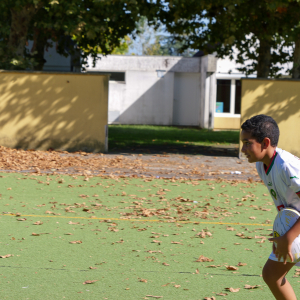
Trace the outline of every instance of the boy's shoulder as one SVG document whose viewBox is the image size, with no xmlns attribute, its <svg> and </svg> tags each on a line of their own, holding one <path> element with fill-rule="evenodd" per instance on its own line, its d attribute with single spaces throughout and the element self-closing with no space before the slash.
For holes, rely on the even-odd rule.
<svg viewBox="0 0 300 300">
<path fill-rule="evenodd" d="M 300 173 L 300 159 L 294 155 L 287 151 L 277 148 L 276 151 L 276 158 L 274 162 L 275 167 L 274 169 L 275 172 L 279 172 L 279 174 L 282 170 L 285 173 L 287 170 L 289 174 L 291 171 L 292 170 L 297 172 L 299 171 Z"/>
<path fill-rule="evenodd" d="M 298 169 L 300 172 L 300 159 L 296 156 L 287 151 L 283 150 L 280 148 L 276 148 L 276 152 L 273 163 L 271 169 L 275 169 L 278 171 L 277 172 L 281 170 L 285 170 L 291 167 L 294 169 Z M 262 162 L 256 162 L 256 167 L 258 171 L 264 173 L 264 167 Z"/>
<path fill-rule="evenodd" d="M 281 149 L 280 148 L 276 148 L 276 162 L 279 164 L 283 164 L 281 165 L 288 164 L 295 164 L 300 166 L 300 159 L 296 156 L 289 152 Z"/>
</svg>

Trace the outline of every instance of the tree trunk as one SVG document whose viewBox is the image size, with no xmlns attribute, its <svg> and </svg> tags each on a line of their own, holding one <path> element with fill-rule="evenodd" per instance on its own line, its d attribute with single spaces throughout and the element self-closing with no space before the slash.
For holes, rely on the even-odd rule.
<svg viewBox="0 0 300 300">
<path fill-rule="evenodd" d="M 271 47 L 270 42 L 264 39 L 260 39 L 260 43 L 258 60 L 257 71 L 257 78 L 266 78 L 269 76 L 271 64 Z"/>
<path fill-rule="evenodd" d="M 298 36 L 298 38 L 295 42 L 295 47 L 293 55 L 293 65 L 292 74 L 292 78 L 299 79 L 300 77 L 300 36 Z"/>
<path fill-rule="evenodd" d="M 48 40 L 47 36 L 44 31 L 43 34 L 40 30 L 36 29 L 35 29 L 34 33 L 34 37 L 33 46 L 31 50 L 32 54 L 33 52 L 33 57 L 35 58 L 35 62 L 38 63 L 34 66 L 34 70 L 41 71 L 43 70 L 44 65 L 46 62 L 46 60 L 44 58 L 45 48 L 47 44 L 47 40 Z"/>
<path fill-rule="evenodd" d="M 10 33 L 8 44 L 8 48 L 11 53 L 18 57 L 23 57 L 25 46 L 27 39 L 27 35 L 28 29 L 30 22 L 35 14 L 41 6 L 28 5 L 19 10 L 15 8 L 11 9 L 11 17 L 12 17 Z"/>
</svg>

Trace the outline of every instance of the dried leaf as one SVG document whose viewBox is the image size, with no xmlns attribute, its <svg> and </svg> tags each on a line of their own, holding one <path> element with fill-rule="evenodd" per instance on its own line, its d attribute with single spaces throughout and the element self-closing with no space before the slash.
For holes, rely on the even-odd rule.
<svg viewBox="0 0 300 300">
<path fill-rule="evenodd" d="M 80 244 L 83 242 L 79 240 L 75 241 L 71 241 L 68 243 L 73 244 Z"/>
<path fill-rule="evenodd" d="M 231 287 L 229 288 L 224 288 L 227 290 L 231 292 L 235 292 L 233 293 L 238 292 L 239 292 L 240 288 L 237 288 L 235 289 Z"/>
<path fill-rule="evenodd" d="M 243 287 L 246 289 L 255 289 L 260 287 L 260 285 L 256 285 L 252 286 L 247 284 Z"/>
<path fill-rule="evenodd" d="M 33 223 L 33 225 L 42 225 L 44 223 L 41 221 L 36 221 L 38 222 Z"/>
<path fill-rule="evenodd" d="M 204 255 L 200 255 L 198 259 L 197 258 L 196 262 L 210 262 L 214 260 L 209 258 L 202 256 Z"/>
<path fill-rule="evenodd" d="M 86 281 L 82 283 L 84 284 L 92 284 L 98 281 L 99 280 L 86 280 Z"/>
<path fill-rule="evenodd" d="M 68 224 L 73 225 L 77 225 L 81 223 L 79 222 L 75 222 L 69 221 Z"/>
<path fill-rule="evenodd" d="M 234 266 L 226 266 L 227 270 L 234 270 L 234 271 L 238 270 L 238 268 Z"/>
<path fill-rule="evenodd" d="M 8 255 L 4 255 L 0 256 L 0 258 L 7 258 L 13 256 L 12 254 L 6 254 Z"/>
</svg>

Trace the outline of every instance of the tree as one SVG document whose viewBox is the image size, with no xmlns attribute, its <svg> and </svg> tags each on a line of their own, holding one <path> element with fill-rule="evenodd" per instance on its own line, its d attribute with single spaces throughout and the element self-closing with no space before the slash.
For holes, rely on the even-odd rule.
<svg viewBox="0 0 300 300">
<path fill-rule="evenodd" d="M 149 25 L 147 17 L 143 16 L 136 22 L 135 30 L 132 33 L 133 39 L 134 39 L 129 50 L 132 55 L 162 55 L 166 54 L 162 51 L 161 44 L 165 38 L 167 34 L 162 26 Z"/>
<path fill-rule="evenodd" d="M 298 41 L 300 36 L 298 27 L 299 21 L 300 3 L 296 0 L 276 0 L 272 1 L 266 0 L 204 0 L 200 1 L 194 0 L 171 0 L 168 2 L 157 0 L 158 12 L 156 16 L 179 41 L 184 42 L 184 49 L 190 48 L 203 50 L 206 54 L 216 52 L 218 57 L 230 56 L 233 60 L 233 52 L 236 48 L 238 52 L 236 61 L 243 64 L 246 60 L 251 62 L 247 65 L 245 65 L 240 69 L 247 75 L 257 72 L 257 77 L 277 76 L 282 64 L 298 57 L 298 65 L 300 68 L 300 55 L 297 56 L 297 49 L 300 45 Z M 295 49 L 292 54 L 288 51 L 292 46 Z"/>
<path fill-rule="evenodd" d="M 175 39 L 166 29 L 162 24 L 157 23 L 155 17 L 149 21 L 146 16 L 142 16 L 136 24 L 136 28 L 132 35 L 134 36 L 134 40 L 131 45 L 130 50 L 131 54 L 146 55 L 158 55 L 165 56 L 163 55 L 180 56 L 191 56 L 196 52 L 190 49 L 181 51 L 183 44 Z"/>
<path fill-rule="evenodd" d="M 134 30 L 136 21 L 139 19 L 140 15 L 152 13 L 153 5 L 145 0 L 32 0 L 2 0 L 0 3 L 0 16 L 1 20 L 0 33 L 0 68 L 13 69 L 35 68 L 42 69 L 44 62 L 44 52 L 45 46 L 49 46 L 49 39 L 58 43 L 57 52 L 63 55 L 69 55 L 75 52 L 75 47 L 81 50 L 81 54 L 83 61 L 90 55 L 95 59 L 98 53 L 107 54 L 112 53 L 114 49 L 122 43 L 122 39 Z M 33 51 L 30 53 L 26 52 L 25 44 L 29 40 L 34 40 Z"/>
</svg>

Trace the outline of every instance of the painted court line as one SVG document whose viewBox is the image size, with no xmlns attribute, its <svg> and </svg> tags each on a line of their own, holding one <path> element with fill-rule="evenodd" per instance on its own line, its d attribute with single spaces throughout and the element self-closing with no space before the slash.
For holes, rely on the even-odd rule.
<svg viewBox="0 0 300 300">
<path fill-rule="evenodd" d="M 26 215 L 22 214 L 18 217 L 30 217 L 49 218 L 55 218 L 70 219 L 74 219 L 95 220 L 106 220 L 121 221 L 142 222 L 152 222 L 173 223 L 182 223 L 203 224 L 226 225 L 257 226 L 272 226 L 272 224 L 248 223 L 230 222 L 211 222 L 205 221 L 207 222 L 199 221 L 192 221 L 166 220 L 156 220 L 158 219 L 150 220 L 143 220 L 131 219 L 109 218 L 87 217 L 79 217 L 59 216 L 33 215 Z M 16 215 L 14 214 L 2 214 L 2 216 L 6 216 L 17 217 Z"/>
</svg>

